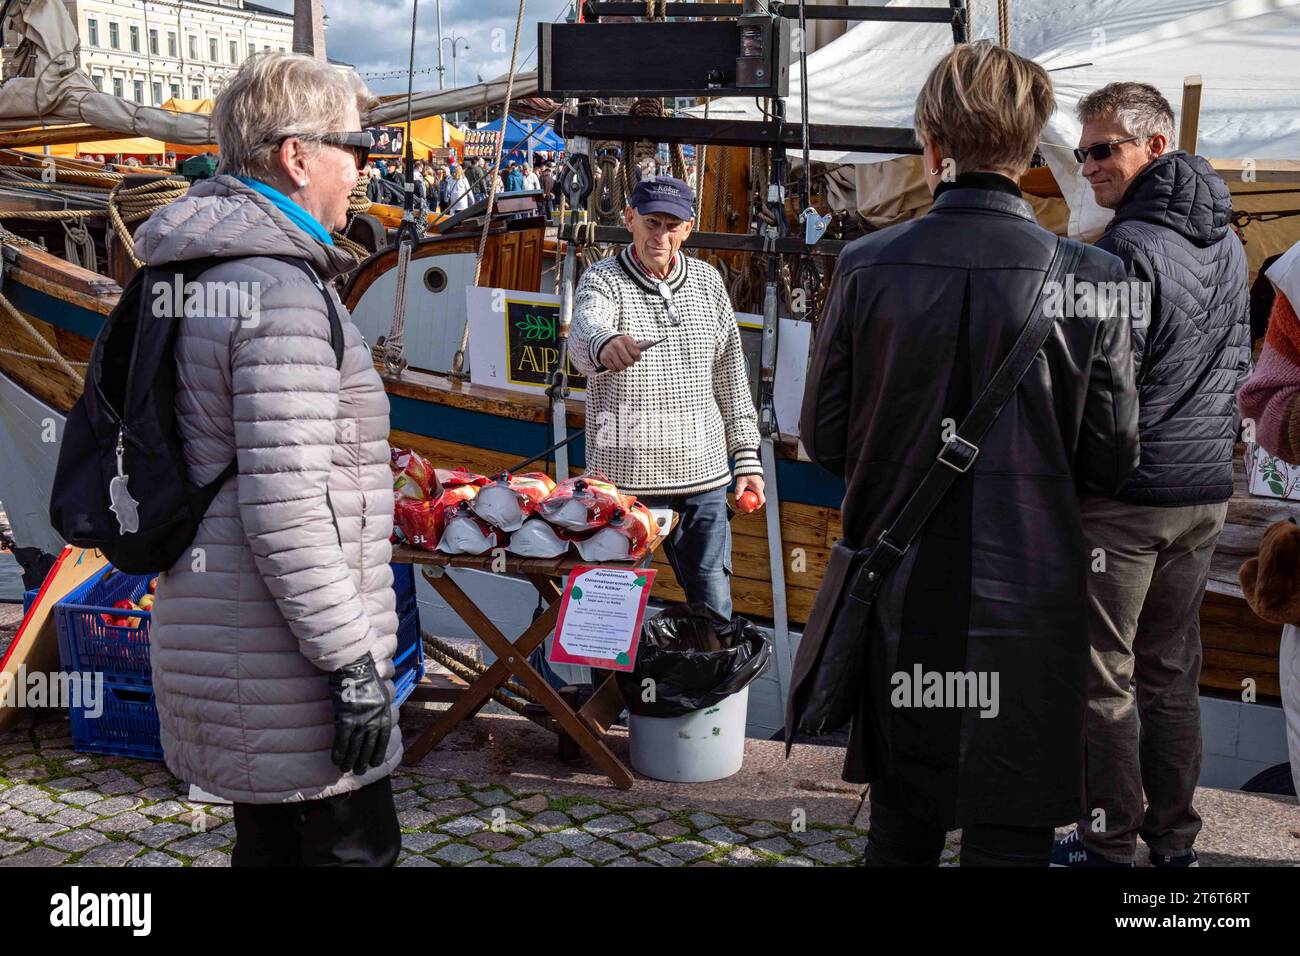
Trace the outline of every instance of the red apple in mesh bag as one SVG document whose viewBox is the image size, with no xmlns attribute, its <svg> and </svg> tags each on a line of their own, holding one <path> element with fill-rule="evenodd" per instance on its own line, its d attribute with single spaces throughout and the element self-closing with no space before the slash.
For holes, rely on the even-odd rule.
<svg viewBox="0 0 1300 956">
<path fill-rule="evenodd" d="M 454 510 L 448 510 L 445 526 L 437 550 L 451 554 L 482 554 L 506 543 L 506 535 L 473 513 L 470 500 L 466 499 L 459 502 Z"/>
<path fill-rule="evenodd" d="M 589 473 L 580 477 L 564 480 L 538 507 L 538 513 L 557 526 L 575 531 L 589 531 L 603 527 L 616 510 L 627 511 L 635 501 L 634 497 L 619 493 L 615 486 L 598 473 Z"/>
<path fill-rule="evenodd" d="M 511 532 L 517 531 L 525 521 L 556 488 L 555 482 L 545 473 L 533 472 L 512 476 L 503 471 L 498 474 L 495 480 L 481 489 L 474 500 L 473 509 L 478 516 L 497 528 Z"/>
<path fill-rule="evenodd" d="M 644 557 L 658 532 L 658 527 L 648 508 L 635 500 L 627 512 L 616 509 L 606 526 L 587 537 L 575 541 L 575 545 L 583 561 L 593 562 L 610 561 L 634 561 Z"/>
<path fill-rule="evenodd" d="M 512 533 L 507 548 L 512 553 L 523 557 L 548 559 L 562 556 L 568 551 L 571 532 L 556 528 L 540 517 L 534 516 L 526 519 L 518 530 Z"/>
</svg>

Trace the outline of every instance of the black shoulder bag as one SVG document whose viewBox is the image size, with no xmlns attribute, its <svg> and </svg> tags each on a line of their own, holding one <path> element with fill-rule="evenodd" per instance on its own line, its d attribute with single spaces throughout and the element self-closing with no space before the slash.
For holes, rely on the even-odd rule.
<svg viewBox="0 0 1300 956">
<path fill-rule="evenodd" d="M 786 719 L 787 753 L 795 732 L 821 736 L 842 727 L 858 713 L 862 691 L 872 608 L 883 585 L 958 477 L 970 470 L 979 452 L 979 444 L 1029 369 L 1056 321 L 1044 306 L 1047 291 L 1075 269 L 1082 256 L 1081 244 L 1060 238 L 1028 319 L 1012 348 L 955 433 L 945 443 L 919 485 L 873 546 L 859 550 L 839 539 L 834 546 L 797 652 Z"/>
</svg>

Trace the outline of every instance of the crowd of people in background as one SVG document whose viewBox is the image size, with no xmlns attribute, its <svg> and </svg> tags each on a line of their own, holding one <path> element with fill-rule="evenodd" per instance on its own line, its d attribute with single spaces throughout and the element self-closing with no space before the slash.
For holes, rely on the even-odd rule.
<svg viewBox="0 0 1300 956">
<path fill-rule="evenodd" d="M 415 162 L 413 188 L 417 202 L 428 212 L 455 215 L 486 199 L 494 183 L 497 194 L 526 191 L 541 191 L 540 206 L 547 219 L 560 205 L 559 178 L 554 158 L 538 154 L 531 163 L 507 159 L 498 168 L 482 158 L 472 156 L 459 163 L 453 154 L 447 163 L 419 160 Z M 398 159 L 377 159 L 367 164 L 364 173 L 368 178 L 368 197 L 371 202 L 402 205 L 406 185 L 403 160 Z"/>
</svg>

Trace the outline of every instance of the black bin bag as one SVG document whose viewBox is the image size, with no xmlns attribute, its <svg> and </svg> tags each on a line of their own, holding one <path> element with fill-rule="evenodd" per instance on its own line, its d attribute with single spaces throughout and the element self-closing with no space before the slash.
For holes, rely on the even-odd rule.
<svg viewBox="0 0 1300 956">
<path fill-rule="evenodd" d="M 616 673 L 619 686 L 629 711 L 638 716 L 668 718 L 705 709 L 740 691 L 759 675 L 771 657 L 771 646 L 765 635 L 748 620 L 738 617 L 727 623 L 705 604 L 672 605 L 660 615 L 644 622 L 634 671 Z M 646 678 L 653 680 L 653 699 L 648 701 Z"/>
</svg>

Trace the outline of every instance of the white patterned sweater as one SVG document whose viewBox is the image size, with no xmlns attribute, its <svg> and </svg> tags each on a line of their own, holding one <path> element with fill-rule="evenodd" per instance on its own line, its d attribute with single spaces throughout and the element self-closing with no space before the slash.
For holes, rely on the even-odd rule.
<svg viewBox="0 0 1300 956">
<path fill-rule="evenodd" d="M 696 494 L 730 484 L 728 457 L 735 458 L 735 477 L 763 474 L 758 451 L 760 438 L 738 328 L 724 282 L 715 267 L 678 252 L 670 274 L 663 283 L 646 273 L 627 246 L 616 256 L 599 261 L 584 272 L 578 285 L 568 345 L 573 366 L 588 377 L 586 456 L 588 468 L 600 471 L 622 491 L 640 496 Z M 622 372 L 605 372 L 597 356 L 610 339 L 626 334 L 642 342 L 663 339 Z"/>
</svg>

